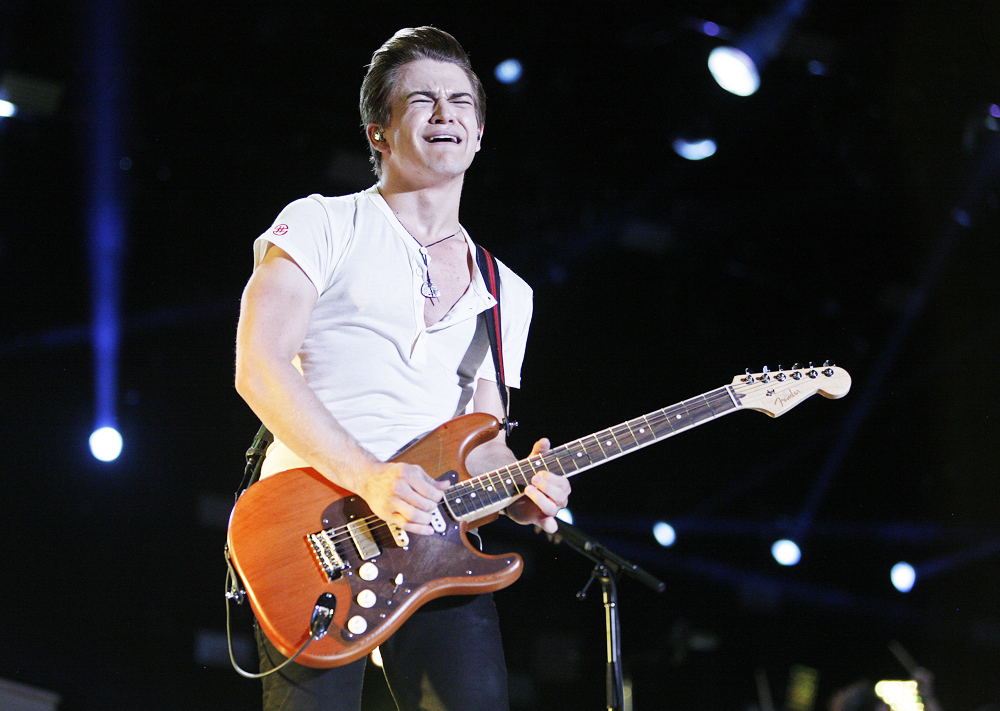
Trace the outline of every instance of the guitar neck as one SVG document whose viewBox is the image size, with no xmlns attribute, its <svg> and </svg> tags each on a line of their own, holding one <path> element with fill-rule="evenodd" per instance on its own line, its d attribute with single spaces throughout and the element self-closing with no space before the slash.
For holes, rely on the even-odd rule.
<svg viewBox="0 0 1000 711">
<path fill-rule="evenodd" d="M 536 471 L 545 470 L 566 476 L 571 476 L 732 412 L 740 406 L 739 399 L 731 386 L 727 385 L 694 398 L 622 423 L 552 449 L 547 453 L 526 458 L 502 468 L 468 479 L 448 489 L 444 498 L 453 516 L 458 520 L 468 521 L 478 519 L 502 509 L 521 496 Z"/>
</svg>

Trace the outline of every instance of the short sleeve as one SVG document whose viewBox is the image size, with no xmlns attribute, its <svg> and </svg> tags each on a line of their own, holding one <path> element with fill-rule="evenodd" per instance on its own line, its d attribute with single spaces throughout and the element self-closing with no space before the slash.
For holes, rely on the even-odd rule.
<svg viewBox="0 0 1000 711">
<path fill-rule="evenodd" d="M 313 284 L 319 295 L 325 292 L 332 282 L 336 268 L 353 233 L 353 201 L 312 195 L 292 202 L 281 211 L 268 231 L 260 235 L 254 243 L 254 269 L 263 261 L 268 244 L 272 244 L 282 249 L 296 262 Z"/>
</svg>

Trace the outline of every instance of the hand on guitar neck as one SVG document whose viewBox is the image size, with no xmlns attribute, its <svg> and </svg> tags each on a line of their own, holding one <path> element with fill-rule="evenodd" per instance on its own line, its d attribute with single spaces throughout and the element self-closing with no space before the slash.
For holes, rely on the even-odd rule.
<svg viewBox="0 0 1000 711">
<path fill-rule="evenodd" d="M 525 489 L 523 498 L 518 499 L 506 508 L 506 514 L 518 524 L 538 526 L 548 533 L 557 533 L 558 525 L 555 517 L 559 510 L 567 506 L 571 488 L 568 478 L 545 471 L 540 471 L 534 475 Z M 529 456 L 532 457 L 548 453 L 552 447 L 547 437 L 536 442 Z"/>
</svg>

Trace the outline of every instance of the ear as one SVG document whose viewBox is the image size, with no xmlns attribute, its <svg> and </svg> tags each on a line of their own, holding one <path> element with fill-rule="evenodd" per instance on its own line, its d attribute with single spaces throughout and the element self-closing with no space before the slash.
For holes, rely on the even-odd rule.
<svg viewBox="0 0 1000 711">
<path fill-rule="evenodd" d="M 483 124 L 478 127 L 477 141 L 476 146 L 476 153 L 481 149 L 481 143 L 483 134 L 485 129 L 485 125 Z"/>
<path fill-rule="evenodd" d="M 377 151 L 384 153 L 389 152 L 389 146 L 383 135 L 384 131 L 382 127 L 374 123 L 370 123 L 366 128 L 366 134 L 371 146 Z"/>
</svg>

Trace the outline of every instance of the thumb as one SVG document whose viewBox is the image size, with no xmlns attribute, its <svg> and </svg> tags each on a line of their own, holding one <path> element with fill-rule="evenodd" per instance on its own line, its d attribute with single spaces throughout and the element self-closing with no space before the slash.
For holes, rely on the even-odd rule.
<svg viewBox="0 0 1000 711">
<path fill-rule="evenodd" d="M 529 456 L 533 456 L 546 453 L 550 450 L 551 446 L 550 440 L 547 438 L 542 438 L 535 443 Z"/>
</svg>

